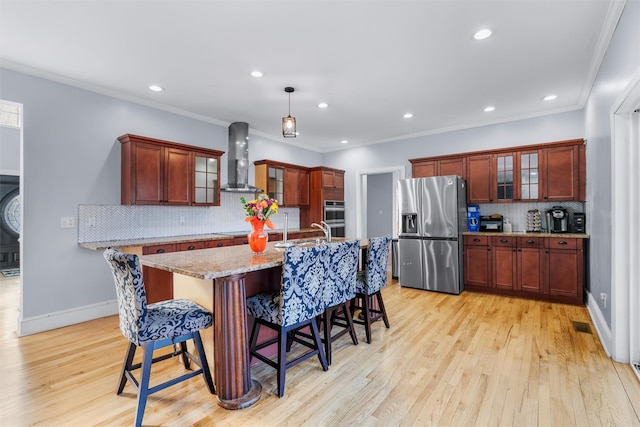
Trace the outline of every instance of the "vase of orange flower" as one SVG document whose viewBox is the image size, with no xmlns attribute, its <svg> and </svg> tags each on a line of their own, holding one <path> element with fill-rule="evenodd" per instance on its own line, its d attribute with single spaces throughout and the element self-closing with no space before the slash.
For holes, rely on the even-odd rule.
<svg viewBox="0 0 640 427">
<path fill-rule="evenodd" d="M 266 194 L 262 194 L 257 198 L 247 202 L 243 196 L 240 200 L 246 213 L 245 221 L 250 223 L 252 227 L 252 231 L 248 235 L 248 242 L 251 250 L 255 253 L 260 253 L 265 250 L 268 240 L 268 235 L 264 230 L 264 226 L 274 229 L 275 227 L 270 218 L 271 214 L 277 214 L 278 210 L 277 199 L 269 198 Z"/>
</svg>

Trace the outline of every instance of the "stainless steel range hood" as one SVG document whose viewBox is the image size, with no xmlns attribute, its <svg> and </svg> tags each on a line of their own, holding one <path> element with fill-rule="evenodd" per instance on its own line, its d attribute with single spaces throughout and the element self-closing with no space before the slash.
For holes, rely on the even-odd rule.
<svg viewBox="0 0 640 427">
<path fill-rule="evenodd" d="M 234 122 L 229 127 L 229 133 L 227 158 L 228 162 L 228 179 L 227 184 L 221 187 L 221 191 L 232 192 L 261 193 L 265 191 L 254 186 L 248 184 L 249 166 L 248 154 L 249 134 L 249 125 L 245 122 Z"/>
</svg>

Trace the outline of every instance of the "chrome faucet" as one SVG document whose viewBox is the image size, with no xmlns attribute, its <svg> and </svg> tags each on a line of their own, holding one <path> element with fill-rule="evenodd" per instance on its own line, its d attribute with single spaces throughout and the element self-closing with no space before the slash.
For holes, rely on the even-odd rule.
<svg viewBox="0 0 640 427">
<path fill-rule="evenodd" d="M 312 223 L 310 227 L 316 227 L 322 229 L 323 232 L 327 241 L 327 243 L 330 243 L 332 239 L 330 226 L 324 221 L 320 221 L 320 224 L 316 223 Z"/>
</svg>

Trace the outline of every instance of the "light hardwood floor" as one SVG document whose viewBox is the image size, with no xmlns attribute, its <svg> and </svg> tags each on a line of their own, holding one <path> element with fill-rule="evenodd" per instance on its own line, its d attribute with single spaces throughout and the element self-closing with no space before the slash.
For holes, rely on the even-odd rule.
<svg viewBox="0 0 640 427">
<path fill-rule="evenodd" d="M 214 396 L 209 394 L 200 377 L 150 396 L 145 414 L 144 425 L 192 426 L 274 426 L 279 425 L 338 426 L 366 425 L 467 426 L 640 426 L 640 384 L 629 366 L 609 360 L 595 334 L 575 331 L 571 321 L 591 323 L 586 308 L 465 292 L 458 296 L 401 288 L 395 280 L 383 292 L 392 327 L 386 330 L 381 322 L 374 323 L 372 344 L 365 344 L 363 329 L 358 326 L 359 346 L 352 345 L 347 334 L 334 345 L 333 365 L 324 373 L 315 358 L 287 370 L 285 397 L 277 399 L 275 371 L 262 363 L 252 368 L 253 377 L 263 384 L 261 400 L 250 408 L 231 412 L 218 407 Z M 122 396 L 114 394 L 127 343 L 118 329 L 117 315 L 18 339 L 15 332 L 18 295 L 17 279 L 0 279 L 1 365 L 0 426 L 95 426 L 132 425 L 136 398 L 128 384 Z M 170 360 L 153 372 L 157 381 L 183 369 L 180 364 Z"/>
</svg>

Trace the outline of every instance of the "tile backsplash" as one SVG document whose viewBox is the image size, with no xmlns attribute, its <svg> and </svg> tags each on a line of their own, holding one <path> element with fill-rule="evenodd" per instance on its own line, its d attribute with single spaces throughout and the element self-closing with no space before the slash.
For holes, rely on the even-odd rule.
<svg viewBox="0 0 640 427">
<path fill-rule="evenodd" d="M 251 192 L 246 194 L 221 192 L 221 206 L 207 207 L 120 205 L 78 205 L 78 242 L 90 242 L 188 235 L 250 231 L 250 227 L 245 221 L 245 215 L 239 197 L 252 198 Z M 288 228 L 299 229 L 299 208 L 280 208 L 279 213 L 271 217 L 276 229 L 284 228 L 284 213 L 288 211 Z"/>
<path fill-rule="evenodd" d="M 538 209 L 543 217 L 546 212 L 554 206 L 561 206 L 568 210 L 570 221 L 572 218 L 572 214 L 576 212 L 585 212 L 585 202 L 532 202 L 530 203 L 512 203 L 490 204 L 480 204 L 479 207 L 481 215 L 501 214 L 505 220 L 508 219 L 513 225 L 513 232 L 526 231 L 526 227 L 527 211 L 534 209 Z M 543 218 L 542 223 L 543 228 L 546 228 L 546 220 Z"/>
</svg>

